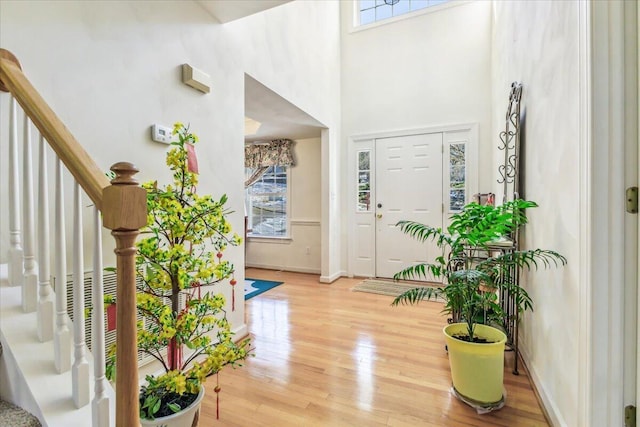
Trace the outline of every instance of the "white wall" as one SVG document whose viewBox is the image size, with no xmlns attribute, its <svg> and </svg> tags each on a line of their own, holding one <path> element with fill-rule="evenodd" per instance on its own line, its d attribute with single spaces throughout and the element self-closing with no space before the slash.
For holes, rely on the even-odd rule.
<svg viewBox="0 0 640 427">
<path fill-rule="evenodd" d="M 541 207 L 529 211 L 530 224 L 526 225 L 522 248 L 542 248 L 556 250 L 567 257 L 568 265 L 562 269 L 535 272 L 525 275 L 527 288 L 534 302 L 534 312 L 526 314 L 522 320 L 520 348 L 555 425 L 580 426 L 578 405 L 579 387 L 579 332 L 580 194 L 579 166 L 580 162 L 579 95 L 578 2 L 534 1 L 495 2 L 492 73 L 494 136 L 503 129 L 510 84 L 516 80 L 523 83 L 522 107 L 525 114 L 523 161 L 524 171 L 524 197 L 537 202 Z M 499 161 L 498 149 L 493 149 L 495 163 Z"/>
<path fill-rule="evenodd" d="M 0 6 L 0 38 L 2 46 L 17 55 L 28 77 L 98 164 L 106 170 L 112 163 L 122 160 L 133 161 L 140 169 L 139 180 L 170 180 L 164 162 L 166 146 L 151 142 L 148 135 L 150 124 L 157 123 L 170 125 L 176 121 L 188 122 L 201 139 L 197 149 L 201 173 L 199 191 L 217 196 L 226 193 L 233 213 L 230 217 L 236 231 L 243 231 L 243 182 L 244 74 L 248 73 L 288 100 L 325 124 L 332 133 L 327 145 L 336 144 L 339 130 L 339 8 L 336 2 L 293 2 L 221 26 L 195 2 L 177 1 L 114 2 L 110 1 L 43 2 L 39 1 L 1 1 Z M 2 178 L 0 182 L 0 243 L 0 262 L 6 262 L 8 239 L 6 164 L 6 130 L 2 127 Z M 180 83 L 180 65 L 187 62 L 211 75 L 212 91 L 207 96 Z M 243 277 L 243 248 L 231 248 L 226 252 L 236 266 L 238 279 Z M 235 312 L 227 311 L 234 327 L 245 324 L 242 304 Z M 6 122 L 8 96 L 3 94 L 0 99 L 0 112 Z"/>
<path fill-rule="evenodd" d="M 320 252 L 320 232 L 321 204 L 320 195 L 321 189 L 320 170 L 321 138 L 297 139 L 294 146 L 294 153 L 296 164 L 290 169 L 290 185 L 291 189 L 290 206 L 290 239 L 279 240 L 271 239 L 249 238 L 246 262 L 248 266 L 281 270 L 305 272 L 319 274 L 321 265 Z"/>
<path fill-rule="evenodd" d="M 347 139 L 354 135 L 454 124 L 479 123 L 479 190 L 485 192 L 491 188 L 492 166 L 491 149 L 497 140 L 491 128 L 491 2 L 478 1 L 435 7 L 432 12 L 363 30 L 350 32 L 353 14 L 351 2 L 342 2 L 342 121 L 342 158 L 347 159 Z M 347 226 L 343 223 L 343 268 L 346 268 Z M 347 164 L 341 164 L 342 182 L 347 182 Z M 346 189 L 342 195 L 342 206 L 348 206 Z"/>
</svg>

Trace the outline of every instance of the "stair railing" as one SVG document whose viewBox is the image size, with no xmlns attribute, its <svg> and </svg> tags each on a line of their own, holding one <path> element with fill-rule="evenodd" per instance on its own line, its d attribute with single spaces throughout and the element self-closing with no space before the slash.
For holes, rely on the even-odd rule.
<svg viewBox="0 0 640 427">
<path fill-rule="evenodd" d="M 111 182 L 55 114 L 25 76 L 16 57 L 6 49 L 0 49 L 0 91 L 11 93 L 9 133 L 9 208 L 10 241 L 8 274 L 10 286 L 22 286 L 22 309 L 26 312 L 37 311 L 37 335 L 41 342 L 54 340 L 54 364 L 58 373 L 72 371 L 72 399 L 78 408 L 90 403 L 89 366 L 85 352 L 84 320 L 84 299 L 82 223 L 82 191 L 94 204 L 94 239 L 92 301 L 92 339 L 94 356 L 94 397 L 92 403 L 92 426 L 101 427 L 110 425 L 109 399 L 105 390 L 104 336 L 101 227 L 110 228 L 116 244 L 117 286 L 116 296 L 117 350 L 116 403 L 115 424 L 119 427 L 139 426 L 138 371 L 136 323 L 135 239 L 146 222 L 146 193 L 132 177 L 139 171 L 131 164 L 124 162 L 114 164 L 110 169 L 117 175 Z M 73 210 L 73 315 L 73 334 L 68 329 L 66 278 L 66 246 L 63 183 L 65 167 L 75 180 Z M 47 167 L 47 144 L 57 156 L 55 176 L 55 237 L 54 291 L 50 283 L 49 224 L 49 201 Z M 31 122 L 40 132 L 38 161 L 39 165 L 37 235 L 35 230 L 36 214 L 34 207 Z M 23 135 L 23 167 L 22 194 L 19 179 L 18 114 L 17 103 L 22 109 L 24 118 Z M 20 194 L 23 200 L 22 231 L 20 212 Z M 36 258 L 35 244 L 36 237 L 39 244 Z"/>
</svg>

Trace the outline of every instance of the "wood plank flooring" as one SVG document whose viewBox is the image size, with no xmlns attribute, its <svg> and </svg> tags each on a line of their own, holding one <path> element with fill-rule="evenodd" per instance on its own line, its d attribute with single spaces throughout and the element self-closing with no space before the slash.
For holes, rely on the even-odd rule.
<svg viewBox="0 0 640 427">
<path fill-rule="evenodd" d="M 246 302 L 248 324 L 256 354 L 238 369 L 226 369 L 220 375 L 220 419 L 216 420 L 215 376 L 209 379 L 201 413 L 200 426 L 220 425 L 233 427 L 342 426 L 384 426 L 405 427 L 430 426 L 548 426 L 523 367 L 519 376 L 512 375 L 509 366 L 512 353 L 507 353 L 507 365 L 505 369 L 506 405 L 502 410 L 481 416 L 450 394 L 451 381 L 442 332 L 446 319 L 440 313 L 442 303 L 427 302 L 418 306 L 390 307 L 391 297 L 350 291 L 361 280 L 342 278 L 330 285 L 318 283 L 318 276 L 247 268 L 246 277 L 283 281 L 281 285 Z"/>
</svg>

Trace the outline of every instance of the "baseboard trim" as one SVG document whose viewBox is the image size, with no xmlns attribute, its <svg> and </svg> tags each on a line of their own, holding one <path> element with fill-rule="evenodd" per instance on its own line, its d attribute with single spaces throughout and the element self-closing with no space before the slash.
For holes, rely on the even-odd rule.
<svg viewBox="0 0 640 427">
<path fill-rule="evenodd" d="M 520 342 L 519 349 L 520 356 L 531 381 L 532 386 L 542 408 L 542 410 L 549 423 L 552 427 L 566 427 L 567 425 L 562 416 L 559 409 L 551 398 L 547 390 L 544 386 L 540 377 L 531 363 L 529 354 L 525 346 L 524 347 Z"/>
<path fill-rule="evenodd" d="M 249 263 L 245 263 L 245 268 L 255 268 L 271 270 L 282 271 L 296 272 L 300 273 L 315 274 L 320 274 L 320 270 L 315 268 L 302 267 L 288 266 L 278 266 L 265 264 Z"/>
<path fill-rule="evenodd" d="M 332 284 L 330 283 L 332 283 L 344 275 L 344 271 L 340 271 L 328 276 L 323 276 L 321 275 L 319 279 L 320 283 Z"/>
<path fill-rule="evenodd" d="M 232 331 L 234 335 L 234 342 L 238 343 L 239 342 L 247 338 L 249 338 L 249 333 L 248 328 L 246 324 L 244 324 L 240 326 L 232 330 Z"/>
</svg>

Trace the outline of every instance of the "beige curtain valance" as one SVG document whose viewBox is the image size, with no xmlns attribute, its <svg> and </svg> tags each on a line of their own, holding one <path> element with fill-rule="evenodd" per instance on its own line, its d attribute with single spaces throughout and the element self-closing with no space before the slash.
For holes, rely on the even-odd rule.
<svg viewBox="0 0 640 427">
<path fill-rule="evenodd" d="M 260 167 L 279 166 L 293 166 L 294 162 L 292 150 L 293 141 L 288 139 L 278 139 L 265 143 L 258 143 L 245 146 L 245 167 L 255 169 Z"/>
<path fill-rule="evenodd" d="M 270 166 L 294 166 L 293 152 L 292 151 L 293 141 L 288 139 L 278 139 L 265 143 L 258 143 L 245 146 L 245 167 L 253 169 L 254 171 L 250 178 L 245 183 L 245 188 L 256 182 L 266 171 Z"/>
</svg>

